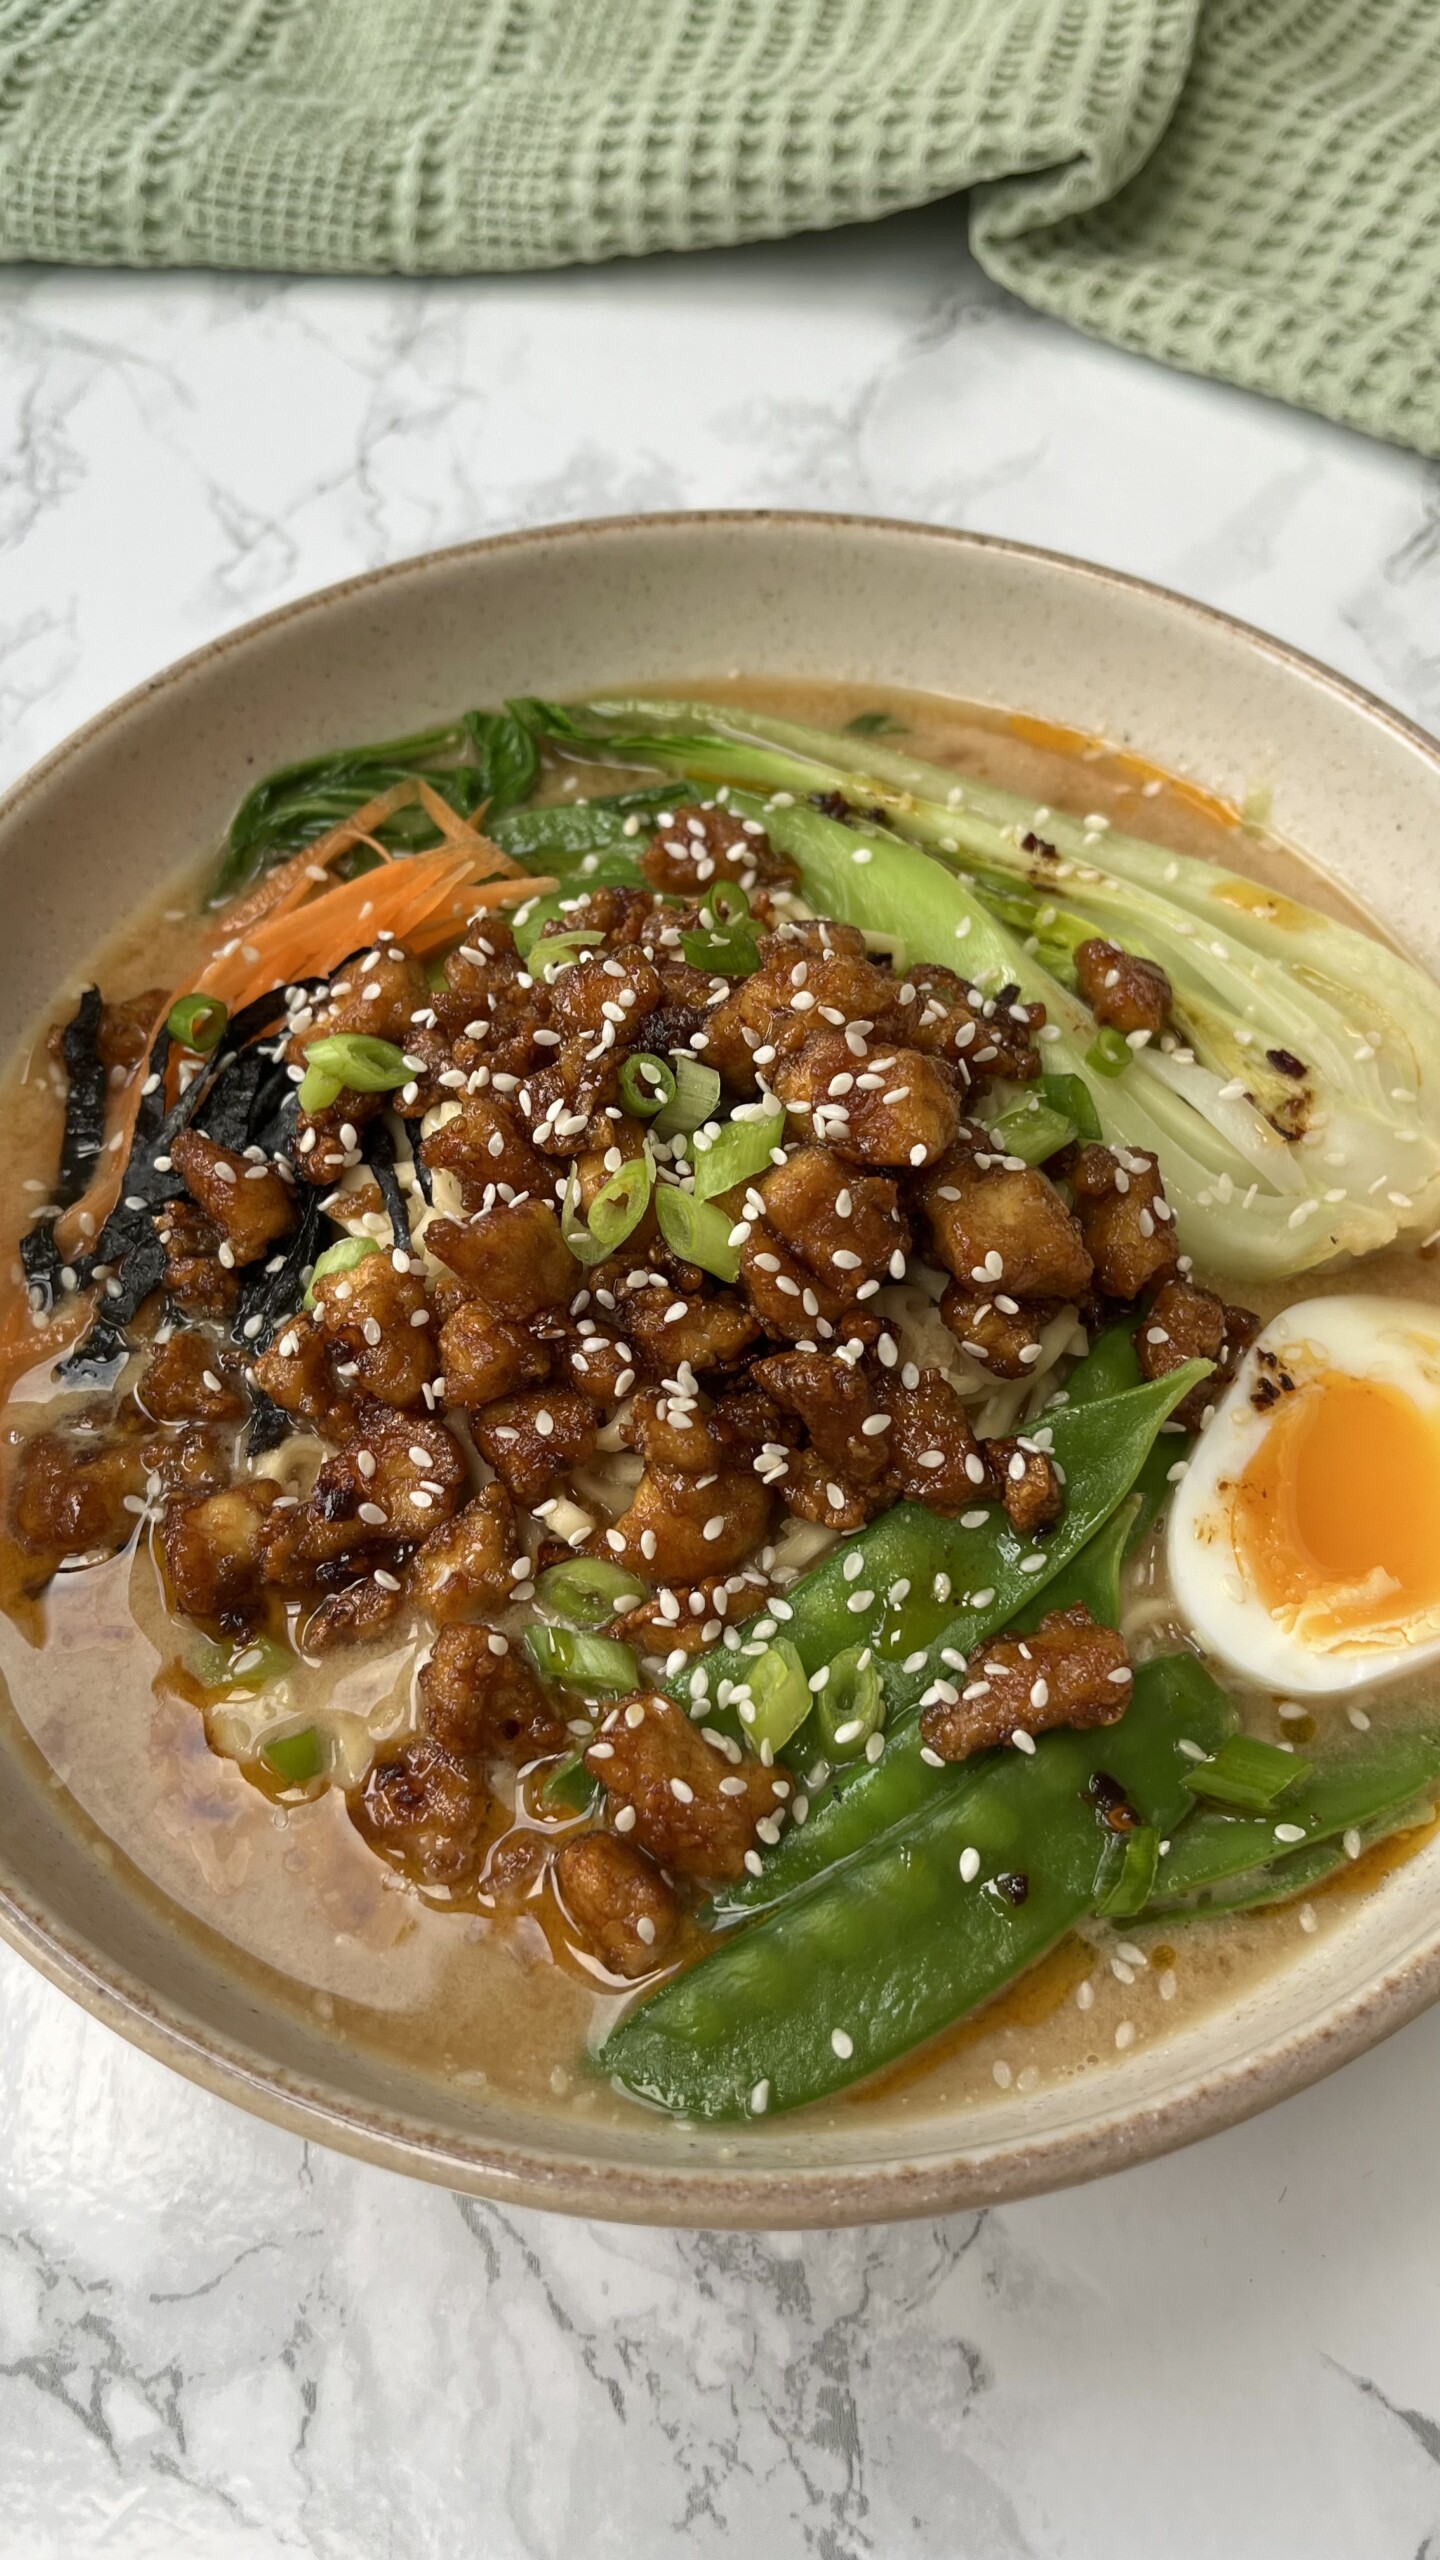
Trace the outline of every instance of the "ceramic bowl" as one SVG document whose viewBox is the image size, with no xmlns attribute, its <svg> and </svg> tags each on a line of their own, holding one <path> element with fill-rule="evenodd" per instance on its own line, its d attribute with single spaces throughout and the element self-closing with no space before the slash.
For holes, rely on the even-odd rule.
<svg viewBox="0 0 1440 2560">
<path fill-rule="evenodd" d="M 1128 578 L 1050 554 L 934 529 L 841 517 L 757 514 L 659 517 L 581 524 L 482 542 L 355 579 L 258 621 L 173 666 L 79 731 L 0 805 L 0 851 L 9 920 L 0 953 L 0 1030 L 13 1044 L 51 990 L 167 872 L 216 842 L 245 788 L 266 768 L 347 739 L 391 735 L 513 690 L 558 697 L 667 673 L 677 684 L 725 671 L 894 684 L 1025 708 L 1133 747 L 1234 797 L 1268 783 L 1277 830 L 1334 873 L 1432 967 L 1440 958 L 1432 866 L 1440 843 L 1440 748 L 1358 689 L 1235 621 Z M 1406 2021 L 1440 1991 L 1440 1842 L 1429 1845 L 1288 1968 L 1200 2023 L 1084 2076 L 972 2110 L 855 2111 L 841 2131 L 799 2118 L 724 2132 L 677 2127 L 644 2111 L 607 2130 L 558 2113 L 542 2117 L 367 2054 L 227 1965 L 222 1941 L 190 1926 L 83 1822 L 10 1711 L 0 1721 L 0 1932 L 52 1980 L 149 2053 L 270 2120 L 394 2168 L 494 2197 L 636 2221 L 765 2227 L 875 2220 L 973 2205 L 1102 2173 L 1225 2125 L 1313 2080 Z"/>
</svg>

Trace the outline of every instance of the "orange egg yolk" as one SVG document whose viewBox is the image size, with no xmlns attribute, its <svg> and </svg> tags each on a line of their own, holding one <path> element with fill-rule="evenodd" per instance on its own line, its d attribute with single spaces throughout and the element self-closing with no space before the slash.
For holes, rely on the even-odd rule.
<svg viewBox="0 0 1440 2560">
<path fill-rule="evenodd" d="M 1234 1541 L 1246 1580 L 1272 1614 L 1318 1645 L 1343 1645 L 1383 1631 L 1389 1635 L 1440 1606 L 1440 1417 L 1427 1416 L 1396 1386 L 1332 1371 L 1308 1380 L 1275 1408 L 1268 1428 L 1231 1492 Z"/>
</svg>

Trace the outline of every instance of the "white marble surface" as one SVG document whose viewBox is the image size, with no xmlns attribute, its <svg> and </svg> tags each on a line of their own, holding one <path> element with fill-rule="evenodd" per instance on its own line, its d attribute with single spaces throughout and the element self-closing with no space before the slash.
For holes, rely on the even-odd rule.
<svg viewBox="0 0 1440 2560">
<path fill-rule="evenodd" d="M 843 2560 L 1435 2560 L 1440 2551 L 1440 2012 L 1323 2087 L 1199 2150 L 1081 2192 L 928 2226 L 763 2240 L 631 2232 L 495 2212 L 305 2148 L 164 2075 L 0 1953 L 0 2560 L 279 2560 L 545 2560 L 563 2554 Z M 248 615 L 364 565 L 515 523 L 630 508 L 788 502 L 926 517 L 1059 545 L 1172 582 L 1296 641 L 1440 728 L 1440 472 L 1320 423 L 1089 344 L 1008 304 L 962 258 L 956 217 L 942 209 L 862 234 L 580 275 L 430 285 L 0 273 L 0 781 L 149 669 Z"/>
</svg>

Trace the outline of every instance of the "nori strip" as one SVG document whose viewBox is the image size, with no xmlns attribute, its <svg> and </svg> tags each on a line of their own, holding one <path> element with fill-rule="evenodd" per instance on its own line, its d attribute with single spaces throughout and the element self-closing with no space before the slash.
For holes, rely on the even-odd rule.
<svg viewBox="0 0 1440 2560">
<path fill-rule="evenodd" d="M 293 1428 L 292 1418 L 278 1406 L 262 1391 L 254 1389 L 252 1406 L 246 1437 L 246 1453 L 253 1458 L 279 1445 Z"/>
<path fill-rule="evenodd" d="M 209 1085 L 203 1101 L 193 1114 L 193 1124 L 216 1144 L 236 1152 L 243 1152 L 259 1092 L 270 1064 L 256 1046 L 231 1059 Z"/>
<path fill-rule="evenodd" d="M 60 1292 L 61 1257 L 53 1235 L 53 1219 L 46 1219 L 33 1226 L 19 1244 L 19 1257 L 34 1312 L 47 1317 L 52 1311 Z"/>
<path fill-rule="evenodd" d="M 113 1290 L 108 1282 L 88 1334 L 58 1366 L 57 1374 L 70 1382 L 112 1383 L 128 1351 L 125 1329 L 147 1297 L 165 1281 L 168 1257 L 154 1224 L 154 1210 L 185 1195 L 184 1181 L 168 1162 L 173 1140 L 196 1119 L 224 1081 L 245 1063 L 242 1044 L 263 1034 L 284 1010 L 284 991 L 275 991 L 242 1010 L 231 1023 L 223 1051 L 197 1074 L 172 1108 L 165 1110 L 164 1081 L 170 1046 L 168 1030 L 163 1028 L 152 1047 L 148 1076 L 158 1079 L 152 1092 L 142 1096 L 118 1202 L 95 1241 L 82 1277 L 88 1278 L 96 1264 L 115 1264 Z M 247 1112 L 256 1090 L 248 1074 L 243 1083 Z"/>
<path fill-rule="evenodd" d="M 128 1352 L 126 1328 L 146 1298 L 166 1280 L 167 1256 L 153 1221 L 155 1209 L 183 1196 L 187 1187 L 168 1161 L 174 1139 L 193 1122 L 217 1143 L 235 1148 L 260 1141 L 251 1134 L 259 1114 L 279 1129 L 288 1105 L 282 1085 L 294 1091 L 280 1061 L 253 1048 L 286 1014 L 286 989 L 281 986 L 256 999 L 230 1019 L 221 1051 L 201 1068 L 172 1108 L 165 1109 L 165 1078 L 171 1042 L 164 1026 L 152 1046 L 148 1076 L 154 1090 L 142 1094 L 117 1206 L 107 1219 L 79 1276 L 87 1283 L 98 1263 L 116 1265 L 88 1333 L 56 1368 L 68 1382 L 113 1383 Z M 303 1270 L 314 1257 L 319 1203 L 308 1191 L 299 1226 L 277 1271 L 258 1271 L 242 1286 L 234 1334 L 254 1350 L 266 1347 L 281 1319 L 294 1312 L 303 1291 Z M 88 1048 L 92 1053 L 101 1005 L 98 990 L 90 989 L 64 1037 L 67 1068 L 73 1051 L 72 1094 Z M 42 1245 L 31 1246 L 38 1283 L 54 1293 L 59 1267 L 57 1256 L 53 1276 Z M 105 1079 L 100 1069 L 100 1129 L 103 1136 Z M 258 1315 L 262 1320 L 252 1335 L 244 1333 L 245 1320 Z"/>
<path fill-rule="evenodd" d="M 283 1062 L 274 1062 L 257 1091 L 246 1133 L 246 1145 L 259 1145 L 269 1157 L 292 1152 L 298 1113 L 298 1085 Z"/>
<path fill-rule="evenodd" d="M 84 990 L 77 1009 L 62 1033 L 62 1055 L 68 1079 L 64 1127 L 60 1152 L 57 1199 L 66 1206 L 88 1186 L 104 1141 L 108 1080 L 107 1071 L 98 1054 L 98 1035 L 103 1003 L 98 986 L 93 985 Z"/>
<path fill-rule="evenodd" d="M 405 1197 L 397 1178 L 394 1141 L 383 1117 L 378 1117 L 368 1125 L 365 1138 L 364 1159 L 375 1178 L 391 1222 L 394 1245 L 407 1254 L 410 1246 L 410 1227 Z"/>
<path fill-rule="evenodd" d="M 255 1354 L 267 1348 L 281 1324 L 295 1315 L 303 1297 L 305 1271 L 316 1257 L 319 1226 L 323 1213 L 318 1192 L 307 1185 L 298 1221 L 276 1270 L 263 1265 L 253 1268 L 242 1283 L 231 1326 L 232 1338 Z"/>
<path fill-rule="evenodd" d="M 106 1252 L 99 1258 L 117 1261 L 118 1269 L 108 1282 L 94 1321 L 80 1345 L 58 1363 L 56 1374 L 68 1383 L 109 1384 L 117 1363 L 122 1363 L 129 1351 L 125 1330 L 146 1298 L 164 1284 L 167 1262 L 164 1246 L 155 1228 L 149 1206 L 135 1210 L 121 1205 L 111 1214 L 101 1235 Z"/>
<path fill-rule="evenodd" d="M 433 1179 L 431 1170 L 421 1151 L 421 1135 L 424 1119 L 404 1119 L 403 1123 L 410 1145 L 418 1184 L 423 1198 L 427 1205 L 433 1205 Z"/>
</svg>

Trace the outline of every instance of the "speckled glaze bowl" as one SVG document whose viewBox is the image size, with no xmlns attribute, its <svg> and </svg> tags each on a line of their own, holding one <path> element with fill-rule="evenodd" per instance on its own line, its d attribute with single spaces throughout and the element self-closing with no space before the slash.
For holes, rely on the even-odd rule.
<svg viewBox="0 0 1440 2560">
<path fill-rule="evenodd" d="M 1124 577 L 1039 551 L 916 526 L 838 517 L 755 514 L 659 517 L 581 524 L 478 543 L 360 578 L 266 617 L 167 670 L 76 734 L 0 804 L 7 924 L 0 952 L 0 1029 L 13 1045 L 53 986 L 174 868 L 217 841 L 239 797 L 262 770 L 345 739 L 391 735 L 510 691 L 562 696 L 669 671 L 676 684 L 724 671 L 891 684 L 1025 708 L 1136 748 L 1234 798 L 1267 784 L 1277 829 L 1340 879 L 1432 967 L 1439 962 L 1440 747 L 1353 686 L 1230 619 Z M 8 1706 L 0 1717 L 0 1932 L 52 1980 L 148 2052 L 273 2121 L 402 2171 L 502 2199 L 636 2221 L 769 2227 L 869 2221 L 973 2205 L 1089 2177 L 1193 2139 L 1297 2090 L 1405 2022 L 1440 1993 L 1440 1842 L 1432 1842 L 1270 1981 L 1195 2025 L 1072 2081 L 960 2113 L 918 2103 L 903 2117 L 858 2108 L 843 2131 L 794 2120 L 720 2131 L 680 2128 L 639 2109 L 620 2129 L 531 2112 L 370 2056 L 227 1962 L 221 1939 L 187 1922 L 76 1814 Z"/>
</svg>

